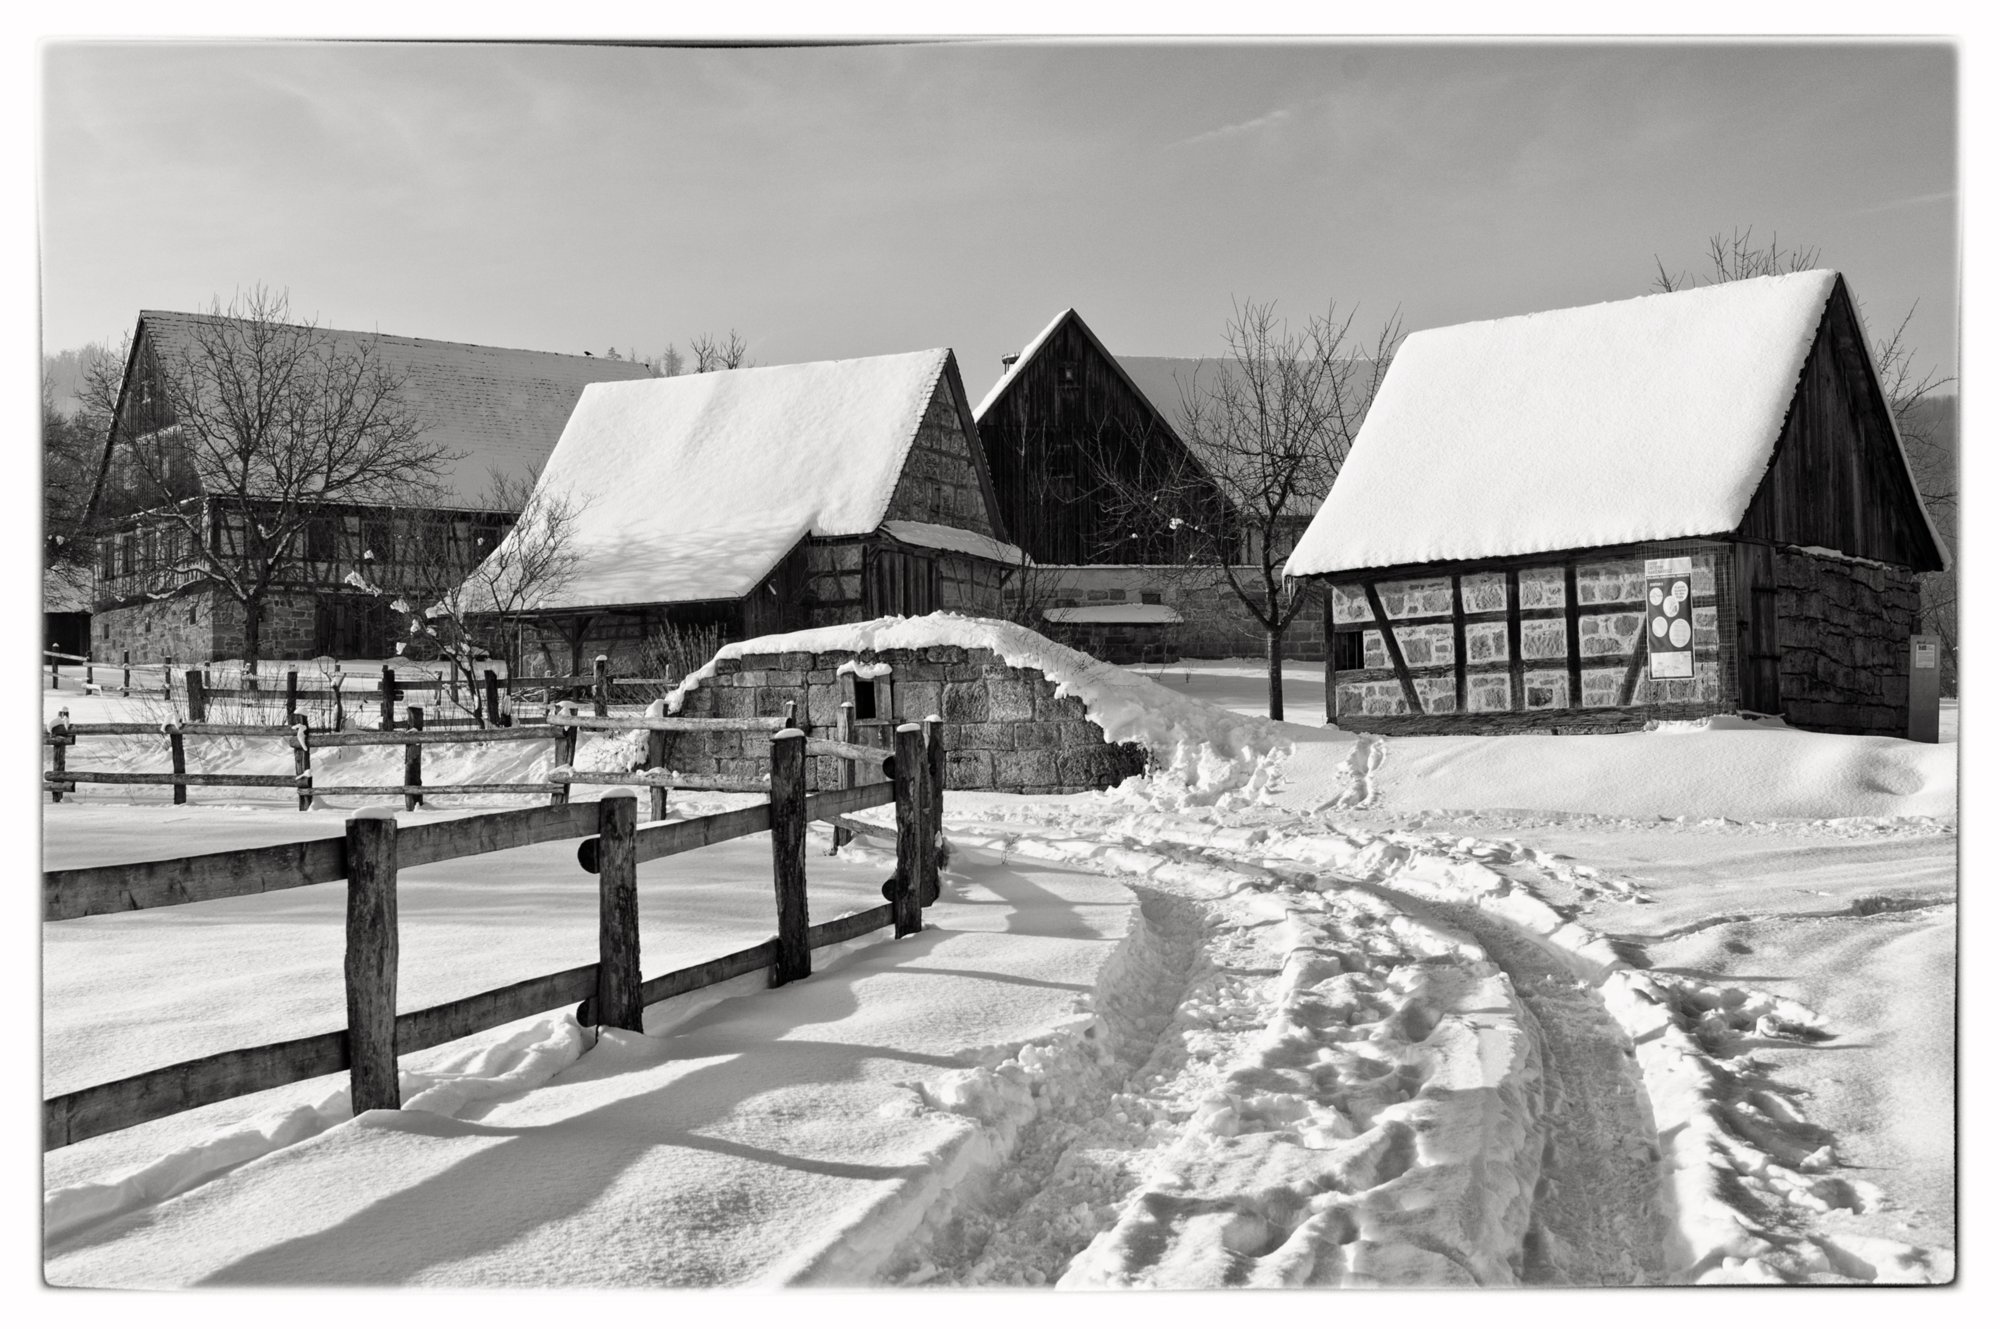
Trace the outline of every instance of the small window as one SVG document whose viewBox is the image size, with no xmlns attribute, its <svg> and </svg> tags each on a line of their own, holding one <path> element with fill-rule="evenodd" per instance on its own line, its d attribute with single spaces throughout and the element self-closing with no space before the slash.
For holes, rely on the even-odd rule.
<svg viewBox="0 0 2000 1329">
<path fill-rule="evenodd" d="M 1060 388 L 1070 390 L 1077 388 L 1080 381 L 1079 362 L 1072 360 L 1060 361 L 1057 367 L 1057 380 Z"/>
<path fill-rule="evenodd" d="M 1141 591 L 1140 600 L 1141 604 L 1158 605 L 1163 603 L 1162 593 L 1157 591 Z"/>
<path fill-rule="evenodd" d="M 876 681 L 872 679 L 861 679 L 857 677 L 854 681 L 854 717 L 857 721 L 877 719 L 876 694 Z"/>
<path fill-rule="evenodd" d="M 1357 671 L 1363 668 L 1364 656 L 1362 642 L 1363 633 L 1359 631 L 1340 631 L 1332 634 L 1331 661 L 1335 672 Z"/>
</svg>

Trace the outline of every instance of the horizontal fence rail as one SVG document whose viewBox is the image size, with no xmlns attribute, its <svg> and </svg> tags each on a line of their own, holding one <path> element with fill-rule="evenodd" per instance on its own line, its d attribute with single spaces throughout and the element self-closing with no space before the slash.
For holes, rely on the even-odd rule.
<svg viewBox="0 0 2000 1329">
<path fill-rule="evenodd" d="M 815 795 L 806 794 L 807 739 L 795 728 L 773 734 L 769 798 L 765 804 L 681 822 L 639 825 L 630 795 L 582 805 L 556 804 L 400 828 L 387 813 L 350 818 L 343 836 L 167 860 L 45 872 L 44 919 L 58 921 L 348 880 L 346 987 L 347 1028 L 258 1047 L 225 1051 L 52 1097 L 43 1103 L 44 1149 L 52 1149 L 223 1100 L 346 1070 L 353 1112 L 401 1105 L 396 1058 L 577 1002 L 579 1022 L 638 1030 L 649 1004 L 760 971 L 775 986 L 810 976 L 812 951 L 891 926 L 898 937 L 921 931 L 921 907 L 936 900 L 943 758 L 939 724 L 900 726 L 895 778 Z M 598 962 L 494 988 L 415 1012 L 396 1013 L 396 878 L 400 869 L 567 838 L 579 838 L 578 860 L 601 883 Z M 778 934 L 754 946 L 641 981 L 635 868 L 639 862 L 766 831 L 771 833 Z M 818 924 L 807 919 L 805 825 L 891 802 L 897 807 L 898 869 L 883 889 L 890 903 Z"/>
</svg>

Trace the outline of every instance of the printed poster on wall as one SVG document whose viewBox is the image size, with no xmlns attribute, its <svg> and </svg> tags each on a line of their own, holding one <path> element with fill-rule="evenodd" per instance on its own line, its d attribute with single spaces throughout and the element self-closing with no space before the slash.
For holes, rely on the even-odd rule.
<svg viewBox="0 0 2000 1329">
<path fill-rule="evenodd" d="M 1651 679 L 1693 678 L 1692 557 L 1646 559 L 1647 643 Z"/>
</svg>

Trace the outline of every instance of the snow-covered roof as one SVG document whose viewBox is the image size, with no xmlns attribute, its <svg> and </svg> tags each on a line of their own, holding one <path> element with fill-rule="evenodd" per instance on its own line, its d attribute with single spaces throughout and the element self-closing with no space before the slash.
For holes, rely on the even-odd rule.
<svg viewBox="0 0 2000 1329">
<path fill-rule="evenodd" d="M 1071 624 L 1116 624 L 1125 625 L 1182 623 L 1184 619 L 1173 607 L 1159 604 L 1118 603 L 1088 606 L 1051 607 L 1043 610 L 1043 618 L 1048 622 Z"/>
<path fill-rule="evenodd" d="M 1290 557 L 1285 571 L 1294 576 L 1456 559 L 1472 559 L 1717 534 L 1737 527 L 1767 469 L 1838 274 L 1817 270 L 1418 332 L 1403 342 L 1332 491 Z"/>
<path fill-rule="evenodd" d="M 457 456 L 439 476 L 445 493 L 440 506 L 473 510 L 483 508 L 493 473 L 531 481 L 551 451 L 584 387 L 592 383 L 649 378 L 650 370 L 638 362 L 539 351 L 510 349 L 375 333 L 321 329 L 337 346 L 365 346 L 383 371 L 402 382 L 401 396 L 426 421 L 426 442 L 438 444 Z M 196 329 L 216 316 L 145 309 L 140 315 L 141 331 L 158 353 L 185 354 L 192 350 Z"/>
<path fill-rule="evenodd" d="M 973 410 L 975 421 L 982 416 L 1012 378 L 1026 364 L 1032 361 L 1035 354 L 1064 320 L 1075 313 L 1074 308 L 1066 308 L 1060 312 L 1024 347 L 1015 360 L 1004 367 L 1001 375 Z"/>
<path fill-rule="evenodd" d="M 569 499 L 582 507 L 573 548 L 579 569 L 567 584 L 534 607 L 557 608 L 734 599 L 749 593 L 804 536 L 860 536 L 881 526 L 913 439 L 950 353 L 943 350 L 592 385 L 584 391 L 542 473 L 537 491 Z"/>
<path fill-rule="evenodd" d="M 890 536 L 905 543 L 925 548 L 969 554 L 984 559 L 1018 565 L 1027 561 L 1022 551 L 1016 546 L 967 529 L 914 521 L 897 520 L 882 523 L 881 529 Z"/>
</svg>

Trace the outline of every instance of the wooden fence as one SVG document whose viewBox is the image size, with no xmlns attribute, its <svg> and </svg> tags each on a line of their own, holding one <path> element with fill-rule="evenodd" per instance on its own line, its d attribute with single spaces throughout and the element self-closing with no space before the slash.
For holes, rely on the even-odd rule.
<svg viewBox="0 0 2000 1329">
<path fill-rule="evenodd" d="M 296 790 L 299 811 L 309 811 L 316 796 L 403 797 L 406 809 L 418 808 L 428 794 L 547 794 L 554 805 L 567 804 L 572 784 L 649 786 L 651 820 L 663 820 L 671 789 L 762 793 L 770 787 L 765 780 L 715 775 L 689 775 L 663 770 L 667 732 L 715 730 L 768 733 L 791 725 L 792 708 L 781 715 L 727 719 L 558 715 L 550 724 L 475 730 L 427 731 L 423 708 L 411 707 L 403 730 L 334 732 L 313 730 L 304 713 L 295 713 L 289 726 L 223 724 L 194 721 L 156 725 L 135 722 L 69 723 L 66 709 L 42 738 L 52 755 L 42 785 L 56 803 L 80 784 L 172 785 L 174 804 L 185 804 L 190 786 L 290 788 Z M 552 741 L 556 765 L 546 781 L 426 784 L 422 765 L 426 746 L 472 744 Z M 186 736 L 256 737 L 288 744 L 293 752 L 294 774 L 201 774 L 187 771 Z M 118 772 L 71 769 L 68 752 L 78 741 L 96 736 L 131 736 L 157 733 L 167 738 L 170 769 L 164 772 Z M 404 751 L 403 783 L 392 785 L 316 785 L 310 759 L 315 750 L 399 745 Z M 649 731 L 649 768 L 641 771 L 577 770 L 573 765 L 579 730 L 637 730 Z"/>
<path fill-rule="evenodd" d="M 279 890 L 346 878 L 348 885 L 345 974 L 347 1022 L 343 1029 L 258 1047 L 232 1050 L 59 1095 L 43 1103 L 44 1149 L 52 1149 L 219 1101 L 346 1070 L 354 1112 L 400 1106 L 397 1057 L 576 1002 L 581 1024 L 639 1030 L 645 1006 L 744 974 L 766 971 L 773 987 L 810 976 L 812 950 L 892 925 L 898 937 L 921 930 L 921 908 L 937 899 L 941 838 L 941 726 L 901 725 L 880 779 L 812 796 L 806 793 L 805 767 L 814 742 L 794 728 L 772 735 L 769 799 L 760 805 L 686 821 L 640 825 L 632 796 L 510 811 L 401 829 L 386 812 L 351 817 L 342 836 L 160 861 L 44 873 L 44 918 L 53 921 Z M 580 836 L 579 862 L 599 879 L 599 954 L 596 962 L 500 987 L 415 1012 L 397 1013 L 398 932 L 396 882 L 399 869 Z M 759 945 L 649 979 L 641 978 L 636 883 L 638 863 L 765 831 L 772 833 L 777 932 Z M 885 887 L 886 905 L 815 925 L 808 918 L 804 846 L 806 825 L 893 802 L 896 807 L 897 869 Z M 884 753 L 871 748 L 850 758 L 866 768 Z"/>
</svg>

